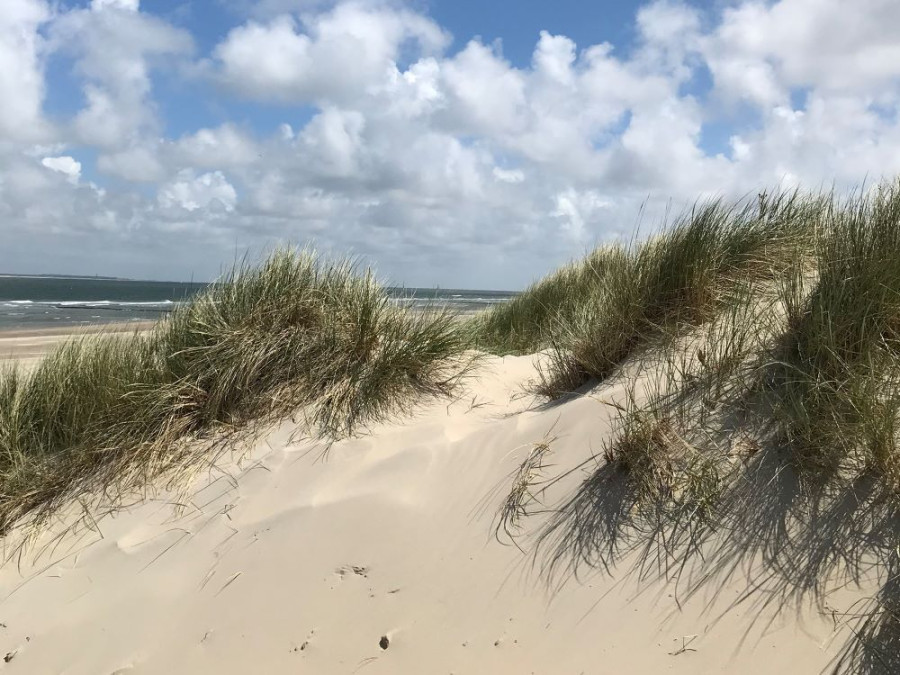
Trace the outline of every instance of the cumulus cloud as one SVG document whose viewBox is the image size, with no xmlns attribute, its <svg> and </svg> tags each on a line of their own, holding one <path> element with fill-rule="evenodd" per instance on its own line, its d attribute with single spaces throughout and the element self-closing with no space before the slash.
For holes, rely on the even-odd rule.
<svg viewBox="0 0 900 675">
<path fill-rule="evenodd" d="M 359 112 L 328 108 L 313 118 L 301 133 L 298 144 L 298 148 L 310 163 L 315 163 L 318 173 L 325 176 L 346 177 L 358 175 L 362 169 L 364 143 L 365 117 Z"/>
<path fill-rule="evenodd" d="M 207 208 L 214 210 L 234 211 L 237 200 L 237 194 L 234 188 L 227 180 L 222 172 L 218 171 L 197 175 L 191 169 L 186 169 L 179 172 L 174 179 L 160 188 L 158 195 L 158 203 L 165 208 L 179 208 L 192 212 L 202 208 Z"/>
<path fill-rule="evenodd" d="M 500 181 L 514 184 L 523 182 L 525 179 L 525 174 L 520 170 L 509 170 L 498 167 L 494 167 L 492 173 L 495 178 Z"/>
<path fill-rule="evenodd" d="M 250 22 L 233 30 L 215 50 L 214 59 L 220 70 L 221 81 L 238 93 L 263 100 L 310 102 L 356 97 L 369 86 L 380 83 L 396 61 L 403 46 L 411 42 L 421 53 L 439 52 L 448 43 L 448 36 L 431 20 L 409 11 L 367 6 L 359 3 L 344 3 L 326 13 L 307 16 L 299 22 L 291 15 L 282 15 L 267 23 Z"/>
<path fill-rule="evenodd" d="M 274 0 L 245 4 L 246 14 L 207 53 L 193 56 L 193 37 L 131 0 L 95 0 L 87 7 L 51 12 L 45 0 L 7 0 L 0 26 L 0 78 L 0 143 L 0 221 L 5 229 L 0 266 L 40 259 L 66 261 L 75 249 L 104 251 L 96 260 L 126 266 L 105 272 L 155 276 L 211 275 L 240 248 L 311 240 L 321 247 L 366 255 L 396 282 L 514 288 L 605 239 L 630 235 L 642 216 L 645 230 L 657 224 L 665 211 L 707 195 L 741 196 L 771 185 L 853 186 L 900 170 L 900 43 L 895 34 L 900 5 L 889 0 L 860 0 L 850 12 L 836 0 L 740 0 L 712 9 L 673 0 L 648 1 L 635 12 L 631 44 L 577 44 L 565 34 L 539 33 L 530 61 L 512 63 L 497 45 L 450 33 L 423 12 L 379 0 Z M 155 78 L 185 71 L 212 102 L 195 101 L 196 126 L 167 135 L 166 103 L 154 89 Z M 83 95 L 80 109 L 46 124 L 44 67 L 47 57 L 67 59 Z M 249 110 L 264 110 L 268 122 L 256 126 Z M 97 173 L 104 190 L 85 181 Z M 172 69 L 194 58 L 191 68 Z"/>
<path fill-rule="evenodd" d="M 185 135 L 172 144 L 173 159 L 179 164 L 201 168 L 230 167 L 249 164 L 257 160 L 259 156 L 256 144 L 250 136 L 231 124 L 225 124 L 215 128 L 202 128 L 192 134 Z"/>
<path fill-rule="evenodd" d="M 118 150 L 111 150 L 99 156 L 97 162 L 97 168 L 103 173 L 116 176 L 135 183 L 150 183 L 164 179 L 166 171 L 158 156 L 158 150 L 155 144 L 145 144 L 135 143 Z"/>
<path fill-rule="evenodd" d="M 114 9 L 135 12 L 139 9 L 140 0 L 91 0 L 91 8 L 96 11 L 99 11 L 105 9 Z"/>
<path fill-rule="evenodd" d="M 783 0 L 770 4 L 747 2 L 725 9 L 720 23 L 707 39 L 703 50 L 719 85 L 731 95 L 736 95 L 742 82 L 769 95 L 759 101 L 769 104 L 773 94 L 791 87 L 813 87 L 829 91 L 876 92 L 879 87 L 896 87 L 900 71 L 900 43 L 893 28 L 900 19 L 900 5 L 892 0 L 869 0 L 855 4 L 852 8 L 839 0 Z M 748 68 L 741 74 L 741 65 Z"/>
<path fill-rule="evenodd" d="M 42 106 L 45 90 L 40 52 L 42 40 L 37 29 L 50 18 L 48 4 L 42 0 L 6 0 L 0 13 L 0 97 L 3 103 L 0 107 L 0 140 L 25 141 L 35 140 L 45 135 L 48 131 L 42 112 Z"/>
<path fill-rule="evenodd" d="M 70 182 L 77 184 L 81 174 L 81 163 L 77 161 L 71 156 L 59 156 L 57 157 L 46 157 L 41 160 L 42 165 L 49 169 L 63 174 L 67 176 Z"/>
<path fill-rule="evenodd" d="M 152 83 L 150 75 L 153 65 L 165 58 L 186 55 L 192 51 L 193 42 L 190 34 L 154 16 L 139 11 L 138 0 L 94 0 L 90 9 L 73 10 L 61 15 L 51 24 L 50 47 L 54 52 L 71 55 L 75 60 L 75 69 L 83 79 L 83 88 L 86 104 L 71 121 L 77 141 L 103 148 L 118 148 L 154 133 L 159 127 L 151 97 Z"/>
</svg>

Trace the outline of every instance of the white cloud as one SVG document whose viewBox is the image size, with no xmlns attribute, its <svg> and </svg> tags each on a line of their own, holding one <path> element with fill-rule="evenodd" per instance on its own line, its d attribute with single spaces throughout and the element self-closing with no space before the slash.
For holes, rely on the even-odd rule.
<svg viewBox="0 0 900 675">
<path fill-rule="evenodd" d="M 289 123 L 283 123 L 279 125 L 278 133 L 281 139 L 287 141 L 291 140 L 295 137 L 295 133 L 293 129 Z"/>
<path fill-rule="evenodd" d="M 74 117 L 73 124 L 75 135 L 81 142 L 110 149 L 132 144 L 153 134 L 159 127 L 151 99 L 151 68 L 157 61 L 189 54 L 193 44 L 189 34 L 154 16 L 138 11 L 138 3 L 132 0 L 96 0 L 90 10 L 73 10 L 61 15 L 53 22 L 50 32 L 50 46 L 56 52 L 72 55 L 75 59 L 76 71 L 84 80 L 85 107 Z"/>
<path fill-rule="evenodd" d="M 363 137 L 366 121 L 364 116 L 358 112 L 327 108 L 311 120 L 300 135 L 298 148 L 305 160 L 316 165 L 318 172 L 323 175 L 349 177 L 360 173 L 364 141 Z"/>
<path fill-rule="evenodd" d="M 8 139 L 18 141 L 36 140 L 49 133 L 42 113 L 42 106 L 45 89 L 40 53 L 42 40 L 37 29 L 50 18 L 49 8 L 44 0 L 5 0 L 0 15 L 0 102 L 0 141 Z"/>
<path fill-rule="evenodd" d="M 889 0 L 867 0 L 848 5 L 840 0 L 782 0 L 771 4 L 748 2 L 725 9 L 721 22 L 705 41 L 703 51 L 720 88 L 729 97 L 740 97 L 743 91 L 753 101 L 766 105 L 782 101 L 790 87 L 811 87 L 824 90 L 876 94 L 881 87 L 896 88 L 900 70 L 900 43 L 897 39 L 896 26 L 900 24 L 900 4 Z"/>
<path fill-rule="evenodd" d="M 111 148 L 127 140 L 131 135 L 138 121 L 143 117 L 143 113 L 133 114 L 140 105 L 140 96 L 126 105 L 107 90 L 87 84 L 84 91 L 87 105 L 74 119 L 74 128 L 79 140 L 90 145 Z"/>
<path fill-rule="evenodd" d="M 215 62 L 221 81 L 232 89 L 246 96 L 267 100 L 310 102 L 325 100 L 343 100 L 357 96 L 367 87 L 381 82 L 398 58 L 403 45 L 412 40 L 421 53 L 437 53 L 447 45 L 448 37 L 436 24 L 420 15 L 408 11 L 366 6 L 358 3 L 344 3 L 325 13 L 306 17 L 301 25 L 289 15 L 283 15 L 267 23 L 250 22 L 233 30 L 215 50 Z"/>
<path fill-rule="evenodd" d="M 146 183 L 158 181 L 165 177 L 166 171 L 159 158 L 157 148 L 150 144 L 135 144 L 120 150 L 103 154 L 98 157 L 97 166 L 100 171 L 129 181 Z"/>
<path fill-rule="evenodd" d="M 442 64 L 441 73 L 447 96 L 450 100 L 448 114 L 456 123 L 481 134 L 514 134 L 522 130 L 527 123 L 526 110 L 525 74 L 513 68 L 490 48 L 478 42 L 470 42 L 462 52 Z"/>
<path fill-rule="evenodd" d="M 77 161 L 71 156 L 59 156 L 55 157 L 46 157 L 41 160 L 42 165 L 52 170 L 66 175 L 72 184 L 77 184 L 81 174 L 81 163 Z"/>
<path fill-rule="evenodd" d="M 590 232 L 587 226 L 596 220 L 602 212 L 612 206 L 611 202 L 595 190 L 578 191 L 572 188 L 568 188 L 555 195 L 555 208 L 549 215 L 560 220 L 562 231 L 567 237 L 579 244 L 586 245 L 590 244 Z"/>
<path fill-rule="evenodd" d="M 225 124 L 215 128 L 203 128 L 192 134 L 184 136 L 173 144 L 173 151 L 179 164 L 188 165 L 201 168 L 230 167 L 244 165 L 254 162 L 259 156 L 257 147 L 252 139 L 232 124 Z"/>
<path fill-rule="evenodd" d="M 697 10 L 682 3 L 663 0 L 645 5 L 638 10 L 636 20 L 644 42 L 654 47 L 682 45 L 699 32 L 701 22 Z"/>
<path fill-rule="evenodd" d="M 198 176 L 191 170 L 184 170 L 179 172 L 175 179 L 161 187 L 158 194 L 158 203 L 165 208 L 177 207 L 192 212 L 202 208 L 210 208 L 214 210 L 234 211 L 237 200 L 237 194 L 234 188 L 220 171 L 210 172 Z"/>
<path fill-rule="evenodd" d="M 139 10 L 140 0 L 91 0 L 91 9 L 95 11 L 100 11 L 106 9 L 115 9 L 135 12 Z"/>
<path fill-rule="evenodd" d="M 514 184 L 523 182 L 525 179 L 525 175 L 523 171 L 519 170 L 508 170 L 498 167 L 494 167 L 492 172 L 494 177 L 499 181 Z"/>
<path fill-rule="evenodd" d="M 202 94 L 217 84 L 211 101 L 189 99 L 196 124 L 188 133 L 165 134 L 169 102 L 156 100 L 155 77 L 170 77 L 191 56 L 192 37 L 126 0 L 53 13 L 39 0 L 9 0 L 0 19 L 0 58 L 16 67 L 0 71 L 0 121 L 0 220 L 5 228 L 0 267 L 26 260 L 63 260 L 77 249 L 105 264 L 127 265 L 108 272 L 160 276 L 215 273 L 237 246 L 258 248 L 286 239 L 369 256 L 398 283 L 515 287 L 604 239 L 632 232 L 643 214 L 643 231 L 656 227 L 663 212 L 705 195 L 741 196 L 772 185 L 851 186 L 900 171 L 900 56 L 894 27 L 900 23 L 900 4 L 886 0 L 860 0 L 851 12 L 836 0 L 735 0 L 713 11 L 673 0 L 652 1 L 635 12 L 633 45 L 577 44 L 565 35 L 540 32 L 530 61 L 514 65 L 494 46 L 461 34 L 451 49 L 449 35 L 431 19 L 398 3 L 379 1 L 268 0 L 243 6 L 248 17 L 186 71 L 202 79 L 189 86 Z M 84 107 L 51 127 L 44 120 L 44 59 L 69 58 L 84 95 Z M 72 154 L 101 175 L 105 191 L 86 182 Z M 265 110 L 266 124 L 254 127 L 255 110 Z M 230 108 L 235 99 L 254 101 L 248 107 Z"/>
</svg>

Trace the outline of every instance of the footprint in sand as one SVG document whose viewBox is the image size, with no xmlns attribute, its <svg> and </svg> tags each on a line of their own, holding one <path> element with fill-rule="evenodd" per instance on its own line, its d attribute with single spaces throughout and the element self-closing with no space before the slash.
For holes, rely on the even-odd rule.
<svg viewBox="0 0 900 675">
<path fill-rule="evenodd" d="M 353 575 L 360 576 L 364 578 L 368 577 L 369 568 L 367 566 L 345 565 L 335 569 L 335 574 L 343 578 L 349 575 Z"/>
<path fill-rule="evenodd" d="M 311 629 L 307 635 L 306 639 L 298 646 L 292 647 L 291 651 L 295 653 L 305 651 L 311 646 L 311 642 L 315 634 L 315 629 Z"/>
</svg>

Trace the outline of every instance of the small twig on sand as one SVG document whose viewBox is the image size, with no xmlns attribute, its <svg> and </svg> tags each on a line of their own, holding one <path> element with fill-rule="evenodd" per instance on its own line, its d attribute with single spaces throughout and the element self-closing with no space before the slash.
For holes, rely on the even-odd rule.
<svg viewBox="0 0 900 675">
<path fill-rule="evenodd" d="M 682 636 L 682 646 L 675 651 L 668 653 L 672 656 L 676 656 L 686 652 L 695 652 L 698 650 L 689 646 L 699 635 L 692 635 Z"/>
</svg>

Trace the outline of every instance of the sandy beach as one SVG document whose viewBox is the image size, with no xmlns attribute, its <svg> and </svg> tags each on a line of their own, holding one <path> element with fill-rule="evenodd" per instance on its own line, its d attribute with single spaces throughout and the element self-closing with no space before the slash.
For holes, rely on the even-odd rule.
<svg viewBox="0 0 900 675">
<path fill-rule="evenodd" d="M 79 335 L 118 334 L 128 334 L 136 330 L 148 330 L 154 322 L 123 322 L 121 323 L 95 324 L 72 327 L 28 329 L 16 329 L 0 331 L 0 367 L 13 361 L 18 361 L 19 365 L 26 369 L 32 368 L 57 345 Z"/>
<path fill-rule="evenodd" d="M 522 391 L 536 375 L 534 357 L 489 357 L 458 398 L 421 405 L 410 418 L 379 424 L 358 437 L 327 446 L 293 438 L 298 427 L 288 420 L 271 428 L 242 458 L 202 471 L 186 497 L 159 488 L 115 512 L 81 519 L 75 507 L 23 550 L 15 536 L 3 541 L 10 562 L 0 569 L 1 647 L 11 672 L 44 673 L 482 673 L 486 674 L 673 673 L 816 673 L 827 667 L 849 636 L 843 622 L 804 595 L 791 601 L 760 560 L 749 558 L 728 574 L 706 573 L 706 583 L 692 585 L 641 555 L 624 549 L 608 570 L 552 537 L 538 545 L 548 523 L 540 508 L 523 520 L 516 544 L 497 530 L 496 514 L 524 457 L 540 442 L 548 442 L 542 475 L 587 462 L 538 494 L 534 506 L 566 502 L 596 462 L 590 459 L 610 432 L 612 407 L 605 404 L 623 393 L 617 387 L 549 406 Z M 846 590 L 828 597 L 845 611 L 865 590 Z"/>
</svg>

